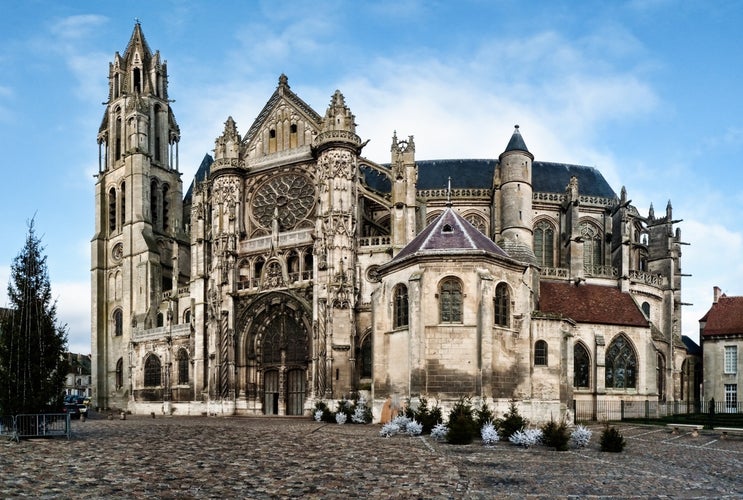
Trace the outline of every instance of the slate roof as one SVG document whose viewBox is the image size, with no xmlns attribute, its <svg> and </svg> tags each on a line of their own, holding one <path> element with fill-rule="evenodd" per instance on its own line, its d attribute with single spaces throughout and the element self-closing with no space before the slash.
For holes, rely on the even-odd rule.
<svg viewBox="0 0 743 500">
<path fill-rule="evenodd" d="M 443 213 L 438 217 L 421 232 L 392 259 L 391 264 L 419 255 L 439 255 L 468 253 L 497 255 L 504 257 L 509 257 L 503 250 L 450 207 L 447 207 Z"/>
<path fill-rule="evenodd" d="M 214 161 L 212 157 L 206 153 L 199 167 L 196 172 L 192 181 L 184 197 L 184 202 L 188 203 L 191 201 L 195 182 L 200 181 L 204 181 L 209 175 L 211 166 Z"/>
<path fill-rule="evenodd" d="M 686 349 L 688 354 L 693 355 L 697 355 L 702 356 L 702 350 L 700 346 L 692 339 L 685 335 L 681 335 L 681 339 Z"/>
<path fill-rule="evenodd" d="M 528 152 L 526 145 L 519 131 L 519 127 L 517 124 L 510 140 L 504 152 L 515 151 L 521 151 Z"/>
<path fill-rule="evenodd" d="M 418 167 L 418 189 L 446 189 L 449 177 L 451 177 L 453 189 L 470 188 L 492 189 L 494 171 L 499 162 L 494 159 L 451 159 L 447 160 L 429 160 L 417 161 Z M 532 165 L 532 187 L 534 192 L 555 193 L 564 193 L 571 177 L 574 176 L 578 179 L 580 195 L 617 198 L 616 194 L 598 170 L 593 167 L 552 162 L 534 161 Z"/>
<path fill-rule="evenodd" d="M 704 316 L 700 321 L 707 321 L 701 333 L 702 337 L 708 337 L 718 335 L 743 334 L 743 297 L 739 296 L 735 296 L 729 297 L 723 294 Z"/>
<path fill-rule="evenodd" d="M 613 325 L 647 327 L 649 323 L 642 312 L 629 294 L 621 292 L 618 288 L 607 286 L 584 284 L 577 286 L 570 282 L 541 281 L 540 286 L 540 295 L 539 310 L 544 313 L 555 314 L 571 319 L 579 323 L 589 323 Z"/>
</svg>

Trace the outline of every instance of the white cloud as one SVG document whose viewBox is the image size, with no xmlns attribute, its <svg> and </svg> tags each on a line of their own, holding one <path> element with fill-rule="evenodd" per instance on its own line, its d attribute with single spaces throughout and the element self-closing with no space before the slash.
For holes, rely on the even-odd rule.
<svg viewBox="0 0 743 500">
<path fill-rule="evenodd" d="M 91 300 L 90 281 L 84 282 L 60 282 L 52 283 L 52 290 L 57 300 L 57 318 L 60 323 L 67 325 L 69 348 L 70 352 L 91 353 L 91 323 L 90 314 Z"/>
<path fill-rule="evenodd" d="M 718 286 L 729 295 L 743 295 L 743 262 L 740 258 L 743 253 L 743 232 L 730 230 L 722 225 L 703 221 L 708 219 L 689 219 L 682 223 L 682 239 L 692 244 L 682 247 L 682 272 L 694 276 L 694 287 L 688 287 L 682 284 L 682 301 L 693 305 L 684 307 L 682 319 L 683 333 L 698 339 L 698 320 L 711 308 L 713 287 Z"/>
</svg>

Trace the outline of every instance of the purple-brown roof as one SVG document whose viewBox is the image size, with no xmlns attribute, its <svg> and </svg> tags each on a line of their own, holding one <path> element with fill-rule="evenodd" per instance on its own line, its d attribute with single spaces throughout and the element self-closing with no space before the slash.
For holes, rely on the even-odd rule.
<svg viewBox="0 0 743 500">
<path fill-rule="evenodd" d="M 505 257 L 509 256 L 491 240 L 450 207 L 447 207 L 444 212 L 420 233 L 393 258 L 391 262 L 396 262 L 416 254 L 439 254 L 460 253 L 470 251 L 482 252 Z"/>
<path fill-rule="evenodd" d="M 702 336 L 726 335 L 731 334 L 739 334 L 743 333 L 743 297 L 739 296 L 735 296 L 729 297 L 723 294 L 700 321 L 707 321 L 702 332 Z"/>
<path fill-rule="evenodd" d="M 607 286 L 584 284 L 577 286 L 571 282 L 564 282 L 542 281 L 540 285 L 540 295 L 539 308 L 542 313 L 557 314 L 580 323 L 589 323 L 630 326 L 648 327 L 649 323 L 642 312 L 629 294 L 621 292 L 618 288 Z"/>
</svg>

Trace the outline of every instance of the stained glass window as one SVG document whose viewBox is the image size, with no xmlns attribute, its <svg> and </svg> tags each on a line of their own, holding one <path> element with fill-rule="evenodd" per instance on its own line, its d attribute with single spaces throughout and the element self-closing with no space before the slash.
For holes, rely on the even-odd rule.
<svg viewBox="0 0 743 500">
<path fill-rule="evenodd" d="M 605 387 L 615 389 L 636 388 L 637 359 L 633 348 L 629 340 L 623 335 L 618 335 L 612 342 L 606 352 L 605 367 Z"/>
<path fill-rule="evenodd" d="M 394 297 L 394 328 L 399 328 L 407 326 L 409 321 L 408 310 L 408 290 L 406 286 L 402 284 L 395 286 Z"/>
<path fill-rule="evenodd" d="M 590 388 L 590 359 L 588 351 L 582 343 L 576 343 L 574 346 L 574 387 L 579 388 Z"/>
<path fill-rule="evenodd" d="M 510 322 L 510 296 L 507 284 L 502 282 L 496 286 L 495 295 L 495 324 L 502 326 L 508 327 Z"/>
<path fill-rule="evenodd" d="M 458 279 L 450 277 L 441 281 L 440 288 L 440 293 L 439 297 L 440 303 L 440 321 L 443 323 L 462 323 L 462 284 Z"/>
</svg>

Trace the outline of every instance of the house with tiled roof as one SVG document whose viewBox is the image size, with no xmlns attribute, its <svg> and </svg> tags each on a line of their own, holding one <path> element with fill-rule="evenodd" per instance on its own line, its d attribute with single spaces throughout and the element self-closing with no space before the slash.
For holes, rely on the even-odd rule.
<svg viewBox="0 0 743 500">
<path fill-rule="evenodd" d="M 339 89 L 332 92 L 326 108 L 317 112 L 294 91 L 283 73 L 243 132 L 226 108 L 223 131 L 215 130 L 214 153 L 205 155 L 194 178 L 184 187 L 178 157 L 180 137 L 165 60 L 152 51 L 138 22 L 122 55 L 117 52 L 108 68 L 109 92 L 97 138 L 100 150 L 95 189 L 95 230 L 92 240 L 92 368 L 94 405 L 139 413 L 309 415 L 316 403 L 364 394 L 378 418 L 386 401 L 428 398 L 446 407 L 465 395 L 502 413 L 515 398 L 525 416 L 535 421 L 567 415 L 577 402 L 594 407 L 606 401 L 678 401 L 686 350 L 681 339 L 681 235 L 669 201 L 663 213 L 639 213 L 623 188 L 615 192 L 597 167 L 534 158 L 520 127 L 472 129 L 473 139 L 492 145 L 491 157 L 434 159 L 416 147 L 414 136 L 391 132 L 388 158 L 367 158 L 350 103 Z"/>
<path fill-rule="evenodd" d="M 724 401 L 724 408 L 728 411 L 743 411 L 738 392 L 743 382 L 743 326 L 743 296 L 726 296 L 719 287 L 714 287 L 712 306 L 700 320 L 700 336 L 703 359 L 703 371 L 704 375 L 703 396 L 705 402 L 714 399 L 718 404 Z"/>
</svg>

